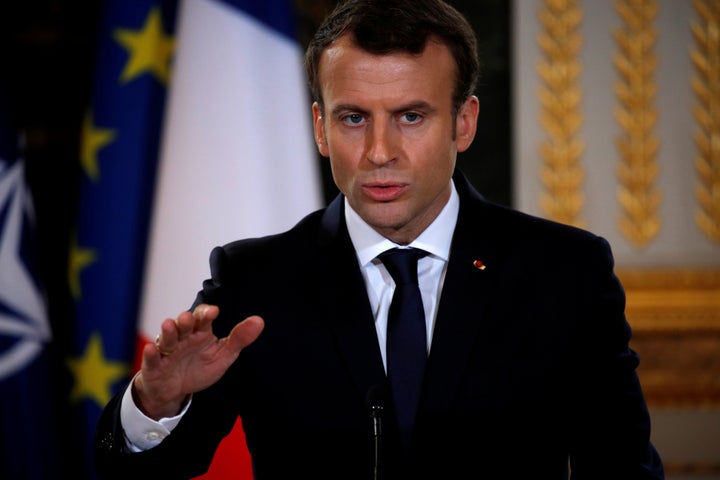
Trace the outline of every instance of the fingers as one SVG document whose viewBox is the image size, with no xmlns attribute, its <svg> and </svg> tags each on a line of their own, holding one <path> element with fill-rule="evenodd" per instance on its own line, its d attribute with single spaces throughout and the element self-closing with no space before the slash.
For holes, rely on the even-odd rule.
<svg viewBox="0 0 720 480">
<path fill-rule="evenodd" d="M 171 353 L 175 351 L 181 336 L 180 329 L 180 322 L 179 322 L 181 315 L 177 321 L 170 318 L 164 320 L 161 324 L 160 333 L 155 340 L 155 346 L 158 353 L 162 352 Z"/>
<path fill-rule="evenodd" d="M 155 368 L 159 366 L 162 359 L 169 357 L 195 332 L 204 332 L 212 334 L 212 323 L 217 317 L 220 309 L 214 305 L 200 304 L 191 312 L 184 311 L 175 319 L 168 318 L 161 323 L 161 333 L 156 337 L 154 345 L 147 345 L 143 354 L 144 362 L 148 367 Z M 235 357 L 241 350 L 255 341 L 264 328 L 264 320 L 258 316 L 250 316 L 235 326 L 227 337 L 216 341 L 219 347 L 228 347 Z M 183 345 L 182 350 L 187 349 Z"/>
<path fill-rule="evenodd" d="M 157 346 L 151 343 L 147 343 L 143 348 L 142 357 L 142 370 L 151 370 L 155 369 L 159 367 L 162 356 L 161 356 Z"/>
<path fill-rule="evenodd" d="M 192 312 L 182 312 L 178 317 L 176 321 L 178 332 L 178 340 L 181 341 L 195 331 L 209 331 L 213 320 L 219 315 L 219 308 L 213 305 L 201 304 L 196 307 Z"/>
<path fill-rule="evenodd" d="M 264 320 L 258 316 L 250 316 L 235 326 L 230 333 L 228 337 L 224 340 L 232 349 L 240 350 L 254 342 L 258 337 L 264 328 Z"/>
<path fill-rule="evenodd" d="M 160 333 L 156 337 L 153 343 L 149 343 L 144 346 L 142 356 L 142 362 L 143 368 L 147 368 L 154 369 L 159 367 L 162 359 L 171 355 L 176 350 L 178 345 L 179 331 L 178 326 L 175 320 L 168 318 L 161 323 Z"/>
<path fill-rule="evenodd" d="M 192 312 L 181 312 L 176 319 L 169 318 L 163 321 L 161 325 L 161 332 L 156 339 L 155 343 L 157 348 L 161 353 L 163 357 L 175 351 L 179 343 L 184 342 L 194 331 L 210 331 L 213 320 L 218 316 L 219 310 L 216 306 L 201 304 L 196 307 Z"/>
<path fill-rule="evenodd" d="M 194 310 L 192 314 L 195 321 L 194 330 L 210 330 L 212 323 L 217 317 L 219 313 L 219 309 L 217 306 L 204 304 L 199 304 Z"/>
</svg>

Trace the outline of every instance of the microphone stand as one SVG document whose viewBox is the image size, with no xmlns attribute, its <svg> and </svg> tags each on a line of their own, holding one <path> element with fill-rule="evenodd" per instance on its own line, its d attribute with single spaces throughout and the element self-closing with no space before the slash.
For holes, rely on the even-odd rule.
<svg viewBox="0 0 720 480">
<path fill-rule="evenodd" d="M 369 409 L 369 414 L 372 419 L 374 459 L 373 470 L 373 480 L 381 480 L 382 474 L 382 417 L 386 394 L 383 386 L 379 385 L 373 385 L 366 394 L 366 404 Z"/>
<path fill-rule="evenodd" d="M 374 456 L 373 479 L 376 480 L 381 480 L 382 472 L 381 466 L 382 454 L 382 413 L 383 409 L 382 405 L 376 405 L 378 404 L 370 406 L 370 415 L 372 418 L 373 426 L 374 448 Z"/>
</svg>

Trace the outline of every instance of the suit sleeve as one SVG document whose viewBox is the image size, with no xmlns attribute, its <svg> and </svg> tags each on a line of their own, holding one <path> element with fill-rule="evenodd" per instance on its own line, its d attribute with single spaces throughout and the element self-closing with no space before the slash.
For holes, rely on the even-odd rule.
<svg viewBox="0 0 720 480">
<path fill-rule="evenodd" d="M 662 463 L 650 440 L 650 417 L 636 370 L 639 364 L 639 355 L 630 348 L 632 332 L 624 314 L 625 296 L 623 288 L 613 271 L 613 259 L 609 244 L 600 237 L 594 245 L 595 249 L 582 264 L 587 272 L 576 294 L 584 301 L 577 304 L 579 339 L 576 351 L 578 368 L 574 372 L 573 386 L 570 390 L 572 397 L 572 417 L 570 449 L 571 479 L 584 480 L 605 478 L 650 479 L 664 479 Z"/>
</svg>

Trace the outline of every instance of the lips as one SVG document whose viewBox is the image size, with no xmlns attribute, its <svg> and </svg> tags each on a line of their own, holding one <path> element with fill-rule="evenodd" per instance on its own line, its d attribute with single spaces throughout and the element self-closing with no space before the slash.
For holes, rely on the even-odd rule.
<svg viewBox="0 0 720 480">
<path fill-rule="evenodd" d="M 380 202 L 388 202 L 398 199 L 407 190 L 408 185 L 403 183 L 381 182 L 374 183 L 363 184 L 362 189 L 366 196 L 375 201 Z"/>
</svg>

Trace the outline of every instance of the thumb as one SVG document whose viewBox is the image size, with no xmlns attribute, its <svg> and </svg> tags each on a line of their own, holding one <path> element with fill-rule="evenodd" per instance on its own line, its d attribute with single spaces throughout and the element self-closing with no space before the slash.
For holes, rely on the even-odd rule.
<svg viewBox="0 0 720 480">
<path fill-rule="evenodd" d="M 241 350 L 255 341 L 263 330 L 264 326 L 264 320 L 257 315 L 248 317 L 234 327 L 228 336 L 227 339 L 228 346 L 235 350 Z"/>
</svg>

